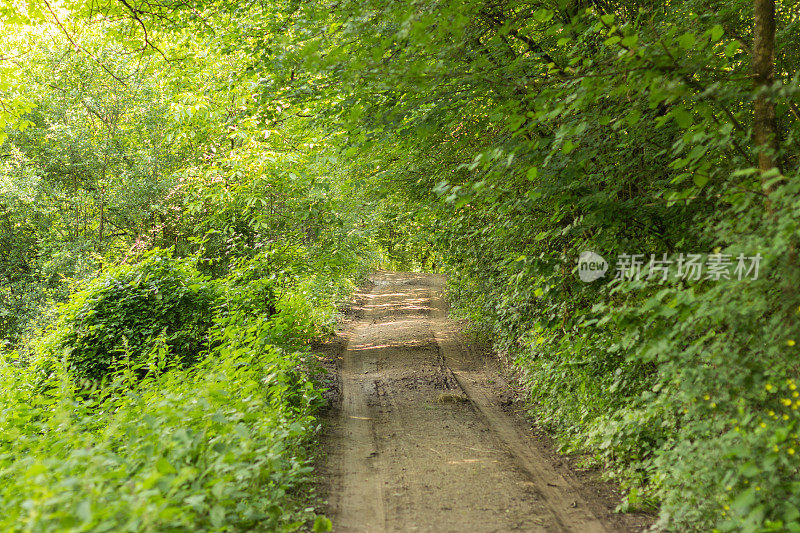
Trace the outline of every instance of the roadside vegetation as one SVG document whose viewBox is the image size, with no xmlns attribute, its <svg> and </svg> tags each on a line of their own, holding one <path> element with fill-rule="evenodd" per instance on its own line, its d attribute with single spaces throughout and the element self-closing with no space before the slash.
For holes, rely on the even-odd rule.
<svg viewBox="0 0 800 533">
<path fill-rule="evenodd" d="M 114 36 L 115 22 L 94 23 L 56 7 L 38 19 L 31 3 L 28 20 L 18 19 L 23 11 L 3 7 L 8 23 L 2 25 L 3 117 L 6 122 L 0 166 L 0 332 L 2 347 L 0 374 L 0 526 L 3 531 L 222 531 L 330 529 L 329 520 L 318 515 L 311 495 L 313 440 L 320 425 L 316 413 L 324 401 L 315 376 L 320 370 L 308 344 L 331 334 L 338 306 L 380 258 L 369 245 L 372 237 L 334 178 L 336 150 L 323 143 L 321 132 L 304 128 L 280 100 L 267 107 L 234 67 L 248 56 L 225 53 L 209 39 L 197 41 L 180 32 L 160 35 L 162 49 L 143 52 Z"/>
<path fill-rule="evenodd" d="M 800 92 L 800 4 L 781 0 L 650 2 L 516 1 L 158 2 L 28 0 L 0 6 L 0 477 L 0 524 L 3 530 L 237 530 L 330 527 L 303 496 L 320 399 L 308 344 L 330 332 L 338 304 L 375 265 L 445 272 L 454 310 L 472 321 L 516 371 L 527 392 L 532 418 L 559 437 L 565 451 L 582 453 L 625 487 L 621 510 L 652 509 L 664 530 L 800 531 L 800 375 L 800 267 L 798 263 Z M 590 250 L 609 263 L 605 277 L 582 282 L 577 259 Z"/>
</svg>

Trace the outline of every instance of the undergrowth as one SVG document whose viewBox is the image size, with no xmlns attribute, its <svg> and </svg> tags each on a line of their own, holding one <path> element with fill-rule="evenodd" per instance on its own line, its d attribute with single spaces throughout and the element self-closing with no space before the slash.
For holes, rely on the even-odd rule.
<svg viewBox="0 0 800 533">
<path fill-rule="evenodd" d="M 301 275 L 257 272 L 265 253 L 236 263 L 227 277 L 212 282 L 195 271 L 192 259 L 175 259 L 164 250 L 147 255 L 140 264 L 118 267 L 79 291 L 60 310 L 59 319 L 25 358 L 16 353 L 5 353 L 0 366 L 0 528 L 4 531 L 264 531 L 331 528 L 327 518 L 317 515 L 307 493 L 312 472 L 310 445 L 320 424 L 314 414 L 324 401 L 313 378 L 317 368 L 306 344 L 330 330 L 337 300 L 345 296 L 367 267 L 360 261 L 334 271 L 307 270 Z M 87 381 L 84 368 L 74 363 L 103 353 L 104 372 Z M 188 357 L 172 340 L 182 333 L 195 335 L 203 345 Z M 165 316 L 181 316 L 165 328 L 151 326 L 128 336 L 124 327 L 146 326 Z M 213 301 L 188 300 L 181 295 L 201 291 L 208 286 Z M 213 317 L 203 332 L 194 327 L 192 316 L 199 313 Z M 168 280 L 176 280 L 157 301 L 153 297 Z M 146 276 L 157 264 L 158 275 Z M 105 297 L 112 292 L 116 303 Z"/>
</svg>

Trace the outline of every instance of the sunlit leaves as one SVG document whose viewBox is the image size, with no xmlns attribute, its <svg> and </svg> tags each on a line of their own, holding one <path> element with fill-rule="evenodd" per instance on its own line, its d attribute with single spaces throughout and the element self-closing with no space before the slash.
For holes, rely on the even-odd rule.
<svg viewBox="0 0 800 533">
<path fill-rule="evenodd" d="M 681 107 L 677 107 L 670 113 L 679 127 L 685 129 L 689 128 L 692 124 L 692 113 L 685 108 Z"/>
<path fill-rule="evenodd" d="M 450 274 L 453 299 L 525 370 L 540 420 L 568 435 L 577 435 L 570 445 L 582 450 L 587 437 L 638 487 L 630 492 L 626 506 L 648 504 L 656 495 L 666 501 L 665 520 L 677 527 L 714 527 L 724 489 L 716 473 L 703 468 L 707 457 L 723 464 L 724 433 L 719 401 L 706 401 L 707 412 L 682 416 L 674 409 L 697 383 L 683 374 L 699 375 L 722 391 L 729 388 L 695 361 L 725 353 L 743 360 L 714 362 L 715 371 L 745 376 L 759 365 L 746 357 L 755 347 L 734 329 L 743 326 L 757 338 L 772 334 L 753 321 L 758 314 L 739 294 L 764 302 L 762 290 L 728 287 L 728 296 L 710 286 L 676 287 L 670 298 L 651 296 L 647 285 L 587 285 L 574 280 L 574 256 L 591 247 L 612 255 L 625 250 L 655 251 L 705 249 L 717 244 L 753 252 L 760 242 L 771 242 L 769 224 L 762 224 L 761 191 L 753 176 L 736 173 L 752 166 L 749 135 L 752 88 L 741 38 L 749 35 L 749 5 L 740 2 L 720 7 L 719 13 L 691 1 L 656 10 L 641 6 L 613 5 L 554 13 L 541 5 L 459 6 L 476 21 L 467 34 L 437 40 L 437 34 L 402 33 L 410 39 L 387 68 L 377 65 L 380 83 L 358 73 L 362 85 L 352 86 L 370 111 L 359 119 L 368 124 L 371 116 L 403 116 L 403 122 L 387 121 L 371 152 L 380 165 L 381 191 L 403 209 L 436 210 L 434 239 Z M 687 508 L 684 488 L 691 474 L 653 456 L 692 458 L 692 467 L 708 482 L 691 493 L 698 510 Z M 697 450 L 677 432 L 683 423 L 694 424 Z M 784 16 L 786 49 L 798 47 L 788 28 L 797 23 Z M 777 58 L 785 72 L 795 72 L 797 62 L 786 54 Z M 382 22 L 405 21 L 398 11 L 384 9 Z M 507 166 L 490 156 L 496 151 L 515 155 Z M 752 410 L 757 401 L 743 384 L 741 391 Z M 758 505 L 752 497 L 747 506 L 730 506 L 743 514 Z M 793 118 L 781 123 L 796 137 Z M 681 317 L 677 325 L 665 324 L 664 317 Z M 428 121 L 432 107 L 437 110 L 435 123 Z M 452 4 L 443 1 L 435 7 L 447 10 Z M 350 74 L 363 64 L 352 60 Z M 379 54 L 368 47 L 359 55 Z M 786 154 L 796 151 L 785 143 Z"/>
<path fill-rule="evenodd" d="M 687 50 L 691 50 L 695 43 L 696 39 L 695 34 L 691 32 L 687 32 L 680 36 L 677 41 L 681 48 Z"/>
</svg>

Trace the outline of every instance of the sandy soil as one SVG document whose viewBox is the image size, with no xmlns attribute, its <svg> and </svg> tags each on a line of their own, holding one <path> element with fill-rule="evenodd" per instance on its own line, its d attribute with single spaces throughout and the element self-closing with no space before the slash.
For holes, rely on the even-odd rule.
<svg viewBox="0 0 800 533">
<path fill-rule="evenodd" d="M 327 347 L 331 360 L 337 361 L 331 382 L 332 392 L 323 438 L 324 458 L 320 466 L 320 490 L 328 503 L 327 514 L 334 522 L 334 531 L 456 531 L 574 531 L 578 532 L 641 531 L 650 523 L 648 517 L 612 513 L 619 500 L 612 487 L 573 469 L 556 455 L 547 439 L 536 435 L 514 404 L 513 391 L 505 382 L 495 359 L 465 341 L 456 322 L 446 318 L 446 304 L 441 297 L 443 278 L 437 275 L 381 272 L 359 293 L 338 336 Z"/>
</svg>

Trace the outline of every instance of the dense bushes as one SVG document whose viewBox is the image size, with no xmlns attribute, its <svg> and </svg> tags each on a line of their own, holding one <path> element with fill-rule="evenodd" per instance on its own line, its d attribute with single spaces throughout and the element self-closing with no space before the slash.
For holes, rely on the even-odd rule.
<svg viewBox="0 0 800 533">
<path fill-rule="evenodd" d="M 105 378 L 114 367 L 114 361 L 129 357 L 133 365 L 141 365 L 160 343 L 166 344 L 170 358 L 185 365 L 197 361 L 206 344 L 206 334 L 211 325 L 219 290 L 217 286 L 195 270 L 192 260 L 172 258 L 166 251 L 153 251 L 138 263 L 116 267 L 90 282 L 87 287 L 76 294 L 62 307 L 60 317 L 51 334 L 43 343 L 48 359 L 64 358 L 69 372 L 76 377 L 97 380 Z"/>
<path fill-rule="evenodd" d="M 4 365 L 0 371 L 0 444 L 0 475 L 5 479 L 0 490 L 0 528 L 4 531 L 101 530 L 126 531 L 237 531 L 294 529 L 314 516 L 302 510 L 305 502 L 297 490 L 310 475 L 303 446 L 316 427 L 313 414 L 321 396 L 297 369 L 303 362 L 303 355 L 274 348 L 260 341 L 267 327 L 250 331 L 243 328 L 230 333 L 238 342 L 210 355 L 190 370 L 168 365 L 164 373 L 139 380 L 130 366 L 119 366 L 102 401 L 75 391 L 67 372 L 57 372 L 53 377 L 55 388 L 44 395 L 32 390 L 33 373 L 29 369 Z"/>
<path fill-rule="evenodd" d="M 797 335 L 798 296 L 785 290 L 796 272 L 789 239 L 772 237 L 770 225 L 741 223 L 733 233 L 722 225 L 713 229 L 720 240 L 736 243 L 718 250 L 733 257 L 762 255 L 759 279 L 673 280 L 654 284 L 644 268 L 641 280 L 600 280 L 588 285 L 577 280 L 574 258 L 562 257 L 558 268 L 547 267 L 545 261 L 523 257 L 487 272 L 485 257 L 465 253 L 452 263 L 451 294 L 454 304 L 495 341 L 497 348 L 511 360 L 528 390 L 530 411 L 538 422 L 559 435 L 565 450 L 587 453 L 589 460 L 606 466 L 628 491 L 621 509 L 660 508 L 660 526 L 675 530 L 717 528 L 724 531 L 793 530 L 800 528 L 800 511 L 796 505 L 800 422 L 795 351 Z M 781 187 L 773 197 L 774 216 L 787 222 L 796 216 L 796 202 L 782 202 L 787 191 Z M 607 256 L 613 268 L 616 258 Z"/>
<path fill-rule="evenodd" d="M 0 8 L 3 58 L 25 49 L 25 61 L 0 61 L 0 69 L 13 84 L 1 87 L 0 142 L 5 160 L 0 166 L 0 298 L 0 529 L 12 531 L 88 530 L 139 531 L 266 531 L 329 526 L 323 518 L 316 519 L 300 489 L 309 477 L 307 445 L 317 425 L 313 413 L 322 400 L 312 378 L 315 368 L 305 346 L 331 329 L 337 304 L 370 265 L 368 232 L 333 178 L 331 140 L 305 124 L 309 111 L 280 98 L 259 97 L 267 76 L 234 35 L 228 46 L 226 33 L 253 19 L 247 8 L 221 23 L 213 16 L 201 27 L 148 29 L 147 46 L 132 53 L 132 36 L 116 13 L 95 24 L 96 14 L 69 2 L 62 7 L 58 29 L 37 9 Z M 180 57 L 183 69 L 173 70 L 171 59 Z M 141 29 L 154 21 L 143 15 Z M 147 55 L 150 46 L 162 53 Z"/>
<path fill-rule="evenodd" d="M 800 27 L 792 2 L 755 2 L 761 15 L 754 17 L 752 1 L 704 3 L 693 0 L 658 5 L 647 2 L 512 2 L 442 0 L 427 3 L 425 11 L 391 2 L 348 3 L 338 12 L 339 34 L 320 33 L 320 45 L 330 45 L 341 87 L 352 88 L 340 111 L 351 131 L 352 173 L 392 207 L 385 212 L 424 213 L 424 218 L 393 217 L 403 228 L 387 227 L 390 236 L 414 230 L 434 245 L 449 279 L 450 298 L 514 365 L 528 391 L 532 416 L 559 436 L 566 450 L 584 453 L 621 481 L 627 493 L 622 509 L 659 508 L 659 526 L 674 530 L 800 530 L 798 438 L 800 431 L 797 352 L 799 340 L 800 159 L 797 151 Z M 584 251 L 596 251 L 608 261 L 607 276 L 587 284 L 577 276 L 577 260 Z M 759 274 L 736 277 L 739 256 L 761 259 Z M 694 261 L 702 271 L 689 276 L 685 261 Z M 755 68 L 768 69 L 753 87 Z M 411 248 L 420 263 L 427 253 Z"/>
<path fill-rule="evenodd" d="M 800 440 L 800 396 L 794 350 L 797 335 L 791 326 L 796 307 L 771 312 L 763 294 L 780 294 L 793 267 L 783 261 L 784 255 L 763 249 L 767 272 L 757 281 L 724 280 L 687 285 L 668 283 L 654 290 L 645 282 L 612 282 L 596 287 L 573 285 L 575 300 L 592 295 L 591 303 L 573 307 L 574 320 L 550 320 L 547 293 L 554 288 L 532 273 L 503 287 L 477 269 L 451 276 L 453 302 L 493 339 L 501 353 L 511 360 L 529 394 L 529 409 L 537 422 L 559 435 L 565 451 L 585 453 L 588 461 L 602 464 L 628 491 L 620 509 L 660 508 L 660 526 L 676 530 L 716 528 L 723 531 L 799 530 L 800 512 L 797 505 Z M 540 305 L 535 310 L 520 309 L 508 295 L 509 289 L 530 290 Z"/>
<path fill-rule="evenodd" d="M 194 268 L 194 259 L 176 259 L 163 250 L 146 254 L 140 262 L 115 268 L 88 285 L 60 308 L 60 318 L 39 346 L 40 365 L 27 365 L 6 357 L 0 365 L 0 443 L 0 530 L 11 531 L 89 530 L 140 531 L 264 531 L 330 528 L 328 520 L 313 513 L 313 504 L 303 492 L 311 476 L 307 446 L 319 426 L 314 413 L 324 401 L 312 378 L 316 359 L 302 346 L 330 329 L 337 301 L 349 292 L 368 264 L 354 259 L 336 267 L 328 258 L 309 264 L 306 251 L 277 246 L 237 262 L 227 276 L 212 283 Z M 87 390 L 83 377 L 104 377 Z M 41 370 L 44 363 L 49 371 L 43 388 Z"/>
</svg>

